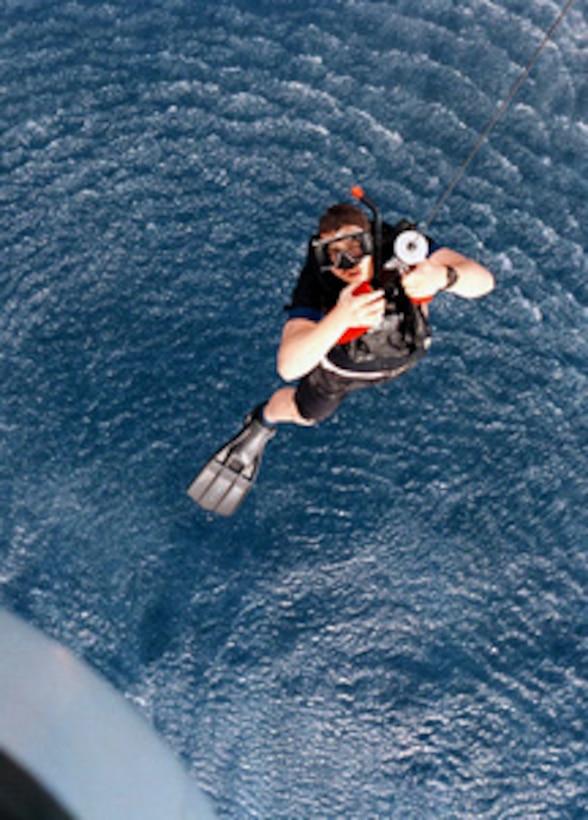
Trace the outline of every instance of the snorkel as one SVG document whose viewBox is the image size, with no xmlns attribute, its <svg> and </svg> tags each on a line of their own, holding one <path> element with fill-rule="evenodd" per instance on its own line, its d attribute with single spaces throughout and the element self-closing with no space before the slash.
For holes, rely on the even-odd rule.
<svg viewBox="0 0 588 820">
<path fill-rule="evenodd" d="M 379 210 L 371 198 L 367 196 L 361 186 L 356 185 L 351 188 L 350 193 L 372 211 L 374 217 L 373 226 L 373 242 L 374 246 L 373 259 L 374 259 L 373 266 L 374 268 L 372 281 L 375 288 L 379 288 L 379 278 L 382 267 L 382 219 Z"/>
</svg>

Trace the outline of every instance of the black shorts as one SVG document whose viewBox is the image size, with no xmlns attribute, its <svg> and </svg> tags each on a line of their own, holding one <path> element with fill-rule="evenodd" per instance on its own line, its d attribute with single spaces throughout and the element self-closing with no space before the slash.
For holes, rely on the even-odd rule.
<svg viewBox="0 0 588 820">
<path fill-rule="evenodd" d="M 388 375 L 370 379 L 349 378 L 327 370 L 319 365 L 301 380 L 296 390 L 295 399 L 298 410 L 303 417 L 310 421 L 321 421 L 333 415 L 347 394 L 372 385 L 391 381 L 397 375 Z"/>
</svg>

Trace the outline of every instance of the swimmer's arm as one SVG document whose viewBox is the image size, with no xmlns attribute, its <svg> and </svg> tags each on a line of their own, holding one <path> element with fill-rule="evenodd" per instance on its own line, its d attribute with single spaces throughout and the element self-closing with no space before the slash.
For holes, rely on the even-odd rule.
<svg viewBox="0 0 588 820">
<path fill-rule="evenodd" d="M 277 357 L 277 369 L 281 378 L 288 382 L 293 381 L 305 375 L 316 367 L 325 354 L 334 346 L 346 328 L 333 310 L 318 323 L 302 318 L 294 318 L 287 321 L 284 327 Z"/>
<path fill-rule="evenodd" d="M 492 291 L 495 283 L 492 273 L 482 265 L 463 255 L 446 247 L 442 247 L 432 253 L 430 257 L 418 264 L 403 276 L 403 286 L 409 298 L 416 299 L 430 298 L 440 291 L 445 291 L 467 299 L 474 299 L 482 297 Z M 456 282 L 447 289 L 447 266 L 452 267 L 457 275 Z"/>
<path fill-rule="evenodd" d="M 293 381 L 307 374 L 318 365 L 321 360 L 337 343 L 346 330 L 353 327 L 374 327 L 381 321 L 385 310 L 385 300 L 384 291 L 380 289 L 364 293 L 355 294 L 356 284 L 352 283 L 343 288 L 333 309 L 317 322 L 304 318 L 293 318 L 285 323 L 277 359 L 278 374 L 286 381 Z"/>
</svg>

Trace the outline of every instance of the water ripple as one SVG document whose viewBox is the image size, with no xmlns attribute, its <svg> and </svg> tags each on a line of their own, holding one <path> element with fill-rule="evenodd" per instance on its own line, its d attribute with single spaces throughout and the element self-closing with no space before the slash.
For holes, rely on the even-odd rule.
<svg viewBox="0 0 588 820">
<path fill-rule="evenodd" d="M 476 304 L 440 297 L 433 307 L 434 343 L 429 359 L 396 385 L 353 397 L 332 422 L 313 431 L 283 431 L 268 449 L 262 481 L 241 517 L 219 526 L 188 508 L 183 489 L 199 461 L 233 428 L 258 395 L 275 384 L 273 355 L 290 289 L 318 212 L 361 181 L 389 216 L 425 217 L 552 21 L 555 4 L 476 0 L 466 7 L 436 2 L 341 0 L 325 4 L 274 2 L 70 3 L 49 10 L 40 0 L 10 0 L 3 4 L 0 229 L 2 240 L 2 545 L 0 569 L 4 601 L 91 660 L 162 730 L 227 817 L 432 817 L 581 816 L 585 813 L 586 625 L 586 265 L 584 260 L 588 147 L 585 15 L 576 8 L 438 218 L 435 234 L 492 266 L 500 285 L 491 297 Z"/>
</svg>

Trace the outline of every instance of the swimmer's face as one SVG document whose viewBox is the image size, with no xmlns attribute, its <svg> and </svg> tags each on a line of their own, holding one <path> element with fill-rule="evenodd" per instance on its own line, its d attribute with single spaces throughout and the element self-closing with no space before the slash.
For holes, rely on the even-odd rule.
<svg viewBox="0 0 588 820">
<path fill-rule="evenodd" d="M 329 241 L 325 249 L 331 264 L 331 272 L 339 279 L 347 284 L 358 283 L 364 281 L 370 281 L 373 276 L 373 259 L 370 253 L 366 252 L 365 235 L 364 229 L 360 226 L 352 224 L 346 224 L 331 232 L 321 234 L 320 239 Z"/>
</svg>

